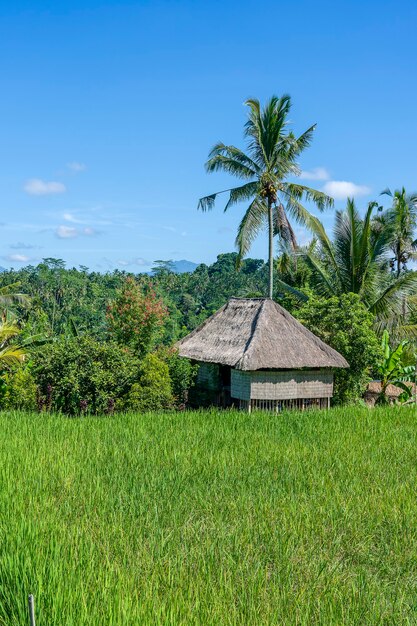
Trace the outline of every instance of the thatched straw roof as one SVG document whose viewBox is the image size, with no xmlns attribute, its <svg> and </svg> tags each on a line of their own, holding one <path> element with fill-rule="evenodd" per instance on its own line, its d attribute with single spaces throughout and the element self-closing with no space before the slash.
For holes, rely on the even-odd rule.
<svg viewBox="0 0 417 626">
<path fill-rule="evenodd" d="M 381 392 L 382 386 L 380 381 L 373 381 L 368 384 L 367 389 L 364 395 L 379 395 Z M 388 384 L 387 389 L 386 387 L 385 395 L 390 398 L 398 398 L 404 391 L 403 389 L 392 384 Z M 409 382 L 405 382 L 406 385 L 411 388 L 413 396 L 415 394 L 415 384 Z"/>
<path fill-rule="evenodd" d="M 217 363 L 248 371 L 264 369 L 333 368 L 348 367 L 346 360 L 336 351 L 322 341 L 306 328 L 284 309 L 272 300 L 259 298 L 249 299 L 232 298 L 229 302 L 201 325 L 178 343 L 180 355 L 197 361 Z"/>
</svg>

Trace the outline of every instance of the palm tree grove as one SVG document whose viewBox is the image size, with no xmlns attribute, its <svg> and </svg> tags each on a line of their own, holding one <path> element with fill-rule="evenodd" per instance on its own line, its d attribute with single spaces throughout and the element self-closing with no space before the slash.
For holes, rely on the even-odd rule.
<svg viewBox="0 0 417 626">
<path fill-rule="evenodd" d="M 0 626 L 186 626 L 380 626 L 417 624 L 417 500 L 417 184 L 414 62 L 416 6 L 407 0 L 340 5 L 335 13 L 322 3 L 226 2 L 61 1 L 4 4 L 0 11 L 2 52 L 2 252 L 0 262 Z"/>
</svg>

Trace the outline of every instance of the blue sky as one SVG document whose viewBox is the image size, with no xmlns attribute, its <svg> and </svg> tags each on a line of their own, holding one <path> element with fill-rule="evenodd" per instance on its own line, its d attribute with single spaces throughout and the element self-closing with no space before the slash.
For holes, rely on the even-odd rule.
<svg viewBox="0 0 417 626">
<path fill-rule="evenodd" d="M 196 211 L 198 197 L 228 186 L 231 181 L 221 175 L 206 175 L 203 166 L 212 144 L 219 140 L 243 147 L 242 130 L 246 114 L 244 100 L 251 95 L 263 100 L 273 94 L 291 93 L 294 130 L 301 132 L 316 121 L 316 135 L 311 148 L 304 153 L 301 164 L 308 177 L 305 182 L 336 194 L 336 207 L 343 207 L 346 193 L 355 194 L 360 208 L 387 186 L 417 189 L 416 47 L 417 3 L 409 1 L 313 2 L 232 1 L 102 2 L 88 1 L 0 2 L 0 13 L 1 215 L 2 239 L 0 265 L 18 267 L 51 256 L 63 258 L 69 266 L 85 265 L 101 272 L 117 268 L 132 271 L 146 271 L 155 259 L 184 259 L 210 263 L 219 253 L 233 250 L 236 228 L 245 207 L 236 207 L 224 215 L 221 204 L 209 215 Z M 251 256 L 265 257 L 265 240 L 261 236 L 252 249 Z M 329 227 L 333 220 L 331 210 L 322 218 Z"/>
</svg>

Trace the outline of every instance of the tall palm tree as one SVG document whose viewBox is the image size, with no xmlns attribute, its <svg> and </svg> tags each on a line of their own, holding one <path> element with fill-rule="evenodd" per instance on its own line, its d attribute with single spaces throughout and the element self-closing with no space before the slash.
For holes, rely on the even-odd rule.
<svg viewBox="0 0 417 626">
<path fill-rule="evenodd" d="M 375 220 L 381 223 L 382 227 L 390 229 L 391 235 L 390 248 L 394 255 L 392 262 L 392 267 L 397 279 L 406 267 L 407 261 L 417 259 L 417 240 L 415 236 L 417 225 L 417 193 L 407 194 L 404 187 L 400 190 L 396 190 L 393 194 L 388 187 L 380 195 L 387 195 L 392 198 L 392 206 Z"/>
<path fill-rule="evenodd" d="M 248 99 L 245 104 L 249 107 L 249 116 L 245 126 L 244 134 L 247 140 L 247 153 L 232 145 L 216 144 L 210 153 L 206 166 L 207 172 L 224 171 L 246 181 L 243 185 L 215 193 L 200 199 L 198 206 L 203 212 L 212 209 L 218 193 L 228 193 L 229 197 L 225 207 L 225 211 L 238 202 L 249 201 L 249 205 L 240 224 L 236 240 L 239 263 L 248 250 L 261 229 L 267 226 L 269 241 L 269 298 L 273 296 L 273 238 L 276 233 L 294 249 L 296 245 L 296 238 L 290 222 L 290 217 L 295 219 L 298 223 L 308 226 L 312 216 L 301 203 L 303 199 L 313 201 L 320 210 L 333 205 L 333 200 L 325 194 L 309 187 L 286 181 L 287 177 L 301 174 L 296 160 L 303 150 L 310 145 L 315 126 L 311 127 L 298 137 L 288 130 L 288 118 L 291 107 L 290 95 L 279 97 L 273 96 L 262 109 L 258 99 Z"/>
<path fill-rule="evenodd" d="M 353 200 L 348 200 L 346 210 L 336 212 L 333 241 L 328 237 L 322 224 L 317 218 L 312 218 L 310 226 L 318 243 L 317 249 L 305 252 L 303 256 L 311 271 L 310 284 L 319 295 L 329 297 L 350 292 L 358 294 L 368 309 L 375 314 L 380 324 L 386 326 L 398 325 L 404 322 L 404 304 L 409 296 L 415 294 L 417 289 L 417 272 L 411 271 L 397 277 L 388 272 L 389 260 L 388 254 L 392 234 L 389 229 L 375 228 L 372 216 L 377 203 L 370 203 L 363 219 L 359 215 Z"/>
</svg>

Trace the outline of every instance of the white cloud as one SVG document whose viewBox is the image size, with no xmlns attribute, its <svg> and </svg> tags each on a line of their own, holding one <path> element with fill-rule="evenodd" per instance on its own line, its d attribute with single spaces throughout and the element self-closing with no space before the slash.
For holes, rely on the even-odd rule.
<svg viewBox="0 0 417 626">
<path fill-rule="evenodd" d="M 57 237 L 60 238 L 73 238 L 78 236 L 78 229 L 74 227 L 64 226 L 65 225 L 60 225 L 56 230 L 55 232 Z"/>
<path fill-rule="evenodd" d="M 67 164 L 67 167 L 73 171 L 76 172 L 86 171 L 86 165 L 83 163 L 74 161 Z"/>
<path fill-rule="evenodd" d="M 4 257 L 3 258 L 8 261 L 13 262 L 26 263 L 30 261 L 30 257 L 27 256 L 22 254 L 11 254 Z"/>
<path fill-rule="evenodd" d="M 326 168 L 322 167 L 316 167 L 311 170 L 307 171 L 302 171 L 300 175 L 301 179 L 309 180 L 313 180 L 324 181 L 329 180 L 330 175 Z"/>
<path fill-rule="evenodd" d="M 117 261 L 117 264 L 122 266 L 125 267 L 132 265 L 136 265 L 142 267 L 150 267 L 151 264 L 146 259 L 139 257 L 129 260 L 122 259 Z"/>
<path fill-rule="evenodd" d="M 70 222 L 76 224 L 87 224 L 88 222 L 78 218 L 71 213 L 69 212 L 67 212 L 63 214 L 63 218 L 65 221 Z"/>
<path fill-rule="evenodd" d="M 66 189 L 65 185 L 62 183 L 54 181 L 44 181 L 40 179 L 30 179 L 24 184 L 24 189 L 28 194 L 33 195 L 48 195 L 64 193 Z"/>
<path fill-rule="evenodd" d="M 163 230 L 174 233 L 179 234 L 184 237 L 187 236 L 187 231 L 182 231 L 178 230 L 178 228 L 171 226 L 162 226 Z"/>
<path fill-rule="evenodd" d="M 332 181 L 325 182 L 322 191 L 335 199 L 342 199 L 351 198 L 355 197 L 362 196 L 369 194 L 371 190 L 368 186 L 362 185 L 358 185 L 352 182 L 344 181 Z"/>
<path fill-rule="evenodd" d="M 66 239 L 75 238 L 81 236 L 92 236 L 98 234 L 96 230 L 90 227 L 86 227 L 81 229 L 71 226 L 61 225 L 56 228 L 55 233 L 56 236 L 61 239 Z"/>
<path fill-rule="evenodd" d="M 95 219 L 89 215 L 87 219 L 81 219 L 73 213 L 69 212 L 65 212 L 62 217 L 64 221 L 80 225 L 87 225 L 91 223 L 101 226 L 108 226 L 113 224 L 113 222 L 106 220 L 101 220 Z M 77 210 L 74 211 L 77 213 Z"/>
<path fill-rule="evenodd" d="M 36 249 L 40 249 L 41 247 L 37 245 L 29 244 L 20 241 L 18 242 L 9 246 L 12 249 L 22 250 L 27 249 L 25 250 Z"/>
</svg>

